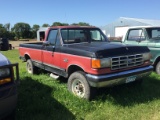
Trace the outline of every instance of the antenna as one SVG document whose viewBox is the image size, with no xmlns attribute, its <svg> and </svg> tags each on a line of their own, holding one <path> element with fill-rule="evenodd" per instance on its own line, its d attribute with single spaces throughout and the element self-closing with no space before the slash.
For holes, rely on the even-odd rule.
<svg viewBox="0 0 160 120">
<path fill-rule="evenodd" d="M 65 23 L 69 24 L 67 18 L 67 13 L 65 11 L 65 18 L 66 22 Z"/>
</svg>

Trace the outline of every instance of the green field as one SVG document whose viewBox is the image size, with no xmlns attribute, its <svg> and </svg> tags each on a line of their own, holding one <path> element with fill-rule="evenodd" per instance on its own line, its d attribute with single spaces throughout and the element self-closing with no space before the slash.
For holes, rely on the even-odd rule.
<svg viewBox="0 0 160 120">
<path fill-rule="evenodd" d="M 16 111 L 16 120 L 160 120 L 160 76 L 154 73 L 154 72 L 143 81 L 142 85 L 135 85 L 127 84 L 113 87 L 109 88 L 98 89 L 98 93 L 96 97 L 91 101 L 87 101 L 76 97 L 69 93 L 67 89 L 66 79 L 55 80 L 52 78 L 50 78 L 48 73 L 44 73 L 37 75 L 31 75 L 27 73 L 25 68 L 27 64 L 19 60 L 19 55 L 18 50 L 11 50 L 7 51 L 2 51 L 3 54 L 9 58 L 12 63 L 19 62 L 20 80 L 20 85 L 18 89 L 19 95 L 18 99 L 18 103 Z"/>
</svg>

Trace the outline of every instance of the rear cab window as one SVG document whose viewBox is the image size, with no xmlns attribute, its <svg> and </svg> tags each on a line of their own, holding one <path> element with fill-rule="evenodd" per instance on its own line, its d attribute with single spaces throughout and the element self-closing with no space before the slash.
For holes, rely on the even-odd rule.
<svg viewBox="0 0 160 120">
<path fill-rule="evenodd" d="M 160 37 L 160 28 L 158 27 L 156 28 L 146 28 L 146 29 L 148 36 L 149 39 L 159 39 Z"/>
</svg>

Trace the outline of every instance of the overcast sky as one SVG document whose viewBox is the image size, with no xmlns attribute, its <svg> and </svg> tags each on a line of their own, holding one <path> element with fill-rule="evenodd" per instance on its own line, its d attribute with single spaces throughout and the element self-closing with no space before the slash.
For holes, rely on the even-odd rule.
<svg viewBox="0 0 160 120">
<path fill-rule="evenodd" d="M 54 21 L 55 22 L 69 23 L 69 24 L 81 22 L 86 22 L 92 25 L 100 27 L 100 26 L 104 26 L 114 21 L 120 17 L 127 17 L 145 19 L 153 19 L 160 20 L 160 0 L 0 0 L 0 23 L 3 24 L 10 23 L 12 27 L 15 24 L 19 22 L 23 22 L 27 23 L 31 25 L 32 28 L 33 24 L 37 24 L 41 26 L 45 23 L 52 25 Z"/>
</svg>

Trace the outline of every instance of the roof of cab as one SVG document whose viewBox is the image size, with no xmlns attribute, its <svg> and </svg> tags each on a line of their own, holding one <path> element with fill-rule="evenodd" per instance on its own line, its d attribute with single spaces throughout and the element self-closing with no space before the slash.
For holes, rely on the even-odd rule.
<svg viewBox="0 0 160 120">
<path fill-rule="evenodd" d="M 133 28 L 131 29 L 140 28 L 158 28 L 156 27 L 160 28 L 160 26 L 132 26 L 127 28 L 129 29 Z"/>
<path fill-rule="evenodd" d="M 49 27 L 49 29 L 57 28 L 61 28 L 59 29 L 64 28 L 98 28 L 94 26 L 52 26 L 54 27 Z"/>
</svg>

